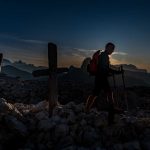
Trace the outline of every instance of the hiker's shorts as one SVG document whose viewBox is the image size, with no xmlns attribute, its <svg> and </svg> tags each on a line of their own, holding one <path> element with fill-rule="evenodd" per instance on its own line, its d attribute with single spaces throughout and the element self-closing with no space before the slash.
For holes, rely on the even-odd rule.
<svg viewBox="0 0 150 150">
<path fill-rule="evenodd" d="M 95 78 L 95 84 L 93 92 L 93 95 L 98 96 L 100 94 L 101 90 L 104 90 L 106 92 L 111 92 L 111 89 L 109 84 L 108 77 L 107 75 L 96 75 Z"/>
</svg>

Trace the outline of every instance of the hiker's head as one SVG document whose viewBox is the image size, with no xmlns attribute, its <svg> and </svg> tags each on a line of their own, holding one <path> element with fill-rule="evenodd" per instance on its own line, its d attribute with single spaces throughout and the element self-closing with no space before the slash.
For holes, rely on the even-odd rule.
<svg viewBox="0 0 150 150">
<path fill-rule="evenodd" d="M 108 54 L 109 55 L 110 55 L 114 52 L 115 46 L 114 44 L 109 42 L 109 43 L 106 44 L 105 49 L 105 50 Z"/>
</svg>

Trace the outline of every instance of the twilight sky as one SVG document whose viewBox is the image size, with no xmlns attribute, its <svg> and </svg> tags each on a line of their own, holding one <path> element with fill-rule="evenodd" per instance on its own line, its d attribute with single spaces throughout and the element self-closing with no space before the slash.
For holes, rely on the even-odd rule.
<svg viewBox="0 0 150 150">
<path fill-rule="evenodd" d="M 79 66 L 85 57 L 90 57 L 96 49 L 104 49 L 106 42 L 113 42 L 116 46 L 116 50 L 111 59 L 111 64 L 117 64 L 122 63 L 133 64 L 140 68 L 145 68 L 150 71 L 150 19 L 150 10 L 149 8 L 150 4 L 149 0 L 0 0 L 0 52 L 4 52 L 4 57 L 13 61 L 20 59 L 29 63 L 33 63 L 36 65 L 47 65 L 47 42 L 55 42 L 58 46 L 58 62 L 59 66 L 68 66 L 72 65 Z"/>
</svg>

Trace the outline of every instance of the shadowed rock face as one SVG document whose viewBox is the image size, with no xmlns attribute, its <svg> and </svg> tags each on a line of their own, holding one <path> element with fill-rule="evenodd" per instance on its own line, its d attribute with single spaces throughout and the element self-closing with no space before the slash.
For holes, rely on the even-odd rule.
<svg viewBox="0 0 150 150">
<path fill-rule="evenodd" d="M 24 71 L 10 65 L 6 65 L 8 66 L 3 66 L 1 71 L 9 76 L 14 77 L 18 77 L 22 79 L 32 79 L 33 78 L 31 74 L 31 73 Z"/>
<path fill-rule="evenodd" d="M 150 120 L 150 115 L 148 111 L 140 110 L 135 113 L 130 113 L 116 116 L 115 120 L 116 124 L 112 126 L 107 126 L 107 112 L 103 111 L 98 111 L 94 108 L 88 113 L 84 113 L 84 103 L 76 104 L 73 102 L 68 103 L 65 105 L 59 105 L 53 110 L 53 114 L 51 118 L 48 117 L 48 104 L 45 100 L 35 105 L 31 105 L 20 103 L 15 103 L 13 104 L 9 103 L 4 99 L 0 99 L 0 106 L 4 109 L 0 109 L 0 147 L 2 150 L 9 149 L 37 149 L 41 150 L 54 149 L 104 149 L 104 150 L 112 148 L 112 147 L 117 150 L 124 149 L 134 149 L 138 150 L 142 149 L 147 150 L 149 149 L 150 132 L 149 128 Z"/>
<path fill-rule="evenodd" d="M 85 58 L 83 61 L 82 65 L 81 66 L 81 70 L 85 72 L 87 72 L 87 66 L 90 62 L 91 60 L 90 56 L 89 58 Z"/>
</svg>

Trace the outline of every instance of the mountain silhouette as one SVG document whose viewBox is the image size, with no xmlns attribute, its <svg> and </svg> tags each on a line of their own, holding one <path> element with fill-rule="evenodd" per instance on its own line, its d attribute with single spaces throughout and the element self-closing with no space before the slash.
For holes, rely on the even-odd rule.
<svg viewBox="0 0 150 150">
<path fill-rule="evenodd" d="M 140 69 L 135 66 L 136 65 L 128 64 L 121 64 L 119 65 L 115 65 L 112 67 L 116 68 L 120 66 L 121 65 L 123 65 L 123 67 L 125 71 L 124 76 L 125 74 L 125 82 L 126 86 L 150 86 L 150 75 L 147 71 L 146 69 Z M 90 61 L 90 59 L 89 58 L 85 58 L 82 63 L 80 68 L 74 67 L 75 66 L 70 66 L 68 73 L 63 76 L 62 79 L 67 80 L 69 80 L 67 79 L 74 81 L 72 80 L 79 82 L 94 83 L 94 76 L 89 76 L 89 75 L 86 69 L 88 64 Z M 122 76 L 120 75 L 115 75 L 115 78 L 117 86 L 123 86 Z M 113 78 L 111 77 L 110 76 L 109 81 L 113 87 Z"/>
<path fill-rule="evenodd" d="M 24 71 L 26 71 L 30 73 L 31 73 L 35 70 L 41 69 L 45 69 L 48 67 L 38 66 L 39 67 L 32 65 L 34 64 L 28 64 L 20 60 L 19 61 L 15 61 L 12 65 L 15 67 Z"/>
<path fill-rule="evenodd" d="M 32 75 L 29 73 L 25 71 L 19 69 L 13 66 L 9 65 L 5 66 L 3 66 L 2 69 L 2 73 L 3 73 L 9 76 L 14 77 L 18 77 L 22 79 L 32 79 Z"/>
<path fill-rule="evenodd" d="M 23 79 L 33 79 L 32 75 L 31 74 L 34 70 L 38 70 L 47 69 L 47 67 L 39 66 L 38 67 L 33 65 L 34 64 L 28 64 L 20 60 L 19 61 L 11 62 L 11 61 L 7 59 L 3 59 L 3 62 L 2 73 L 8 74 L 6 75 L 14 77 L 19 77 Z M 148 73 L 146 69 L 140 69 L 135 66 L 136 65 L 130 64 L 121 64 L 119 65 L 115 65 L 112 67 L 118 67 L 121 65 L 122 65 L 125 71 L 125 81 L 127 86 L 134 86 L 138 85 L 143 86 L 150 86 L 150 73 Z M 93 83 L 94 79 L 94 77 L 90 76 L 89 75 L 86 69 L 90 61 L 90 58 L 85 58 L 81 64 L 81 67 L 74 67 L 72 64 L 67 71 L 66 73 L 66 68 L 65 69 L 61 68 L 59 68 L 58 73 L 63 70 L 64 70 L 65 74 L 64 73 L 61 77 L 59 74 L 59 77 L 63 80 L 72 80 L 82 82 Z M 115 77 L 118 86 L 122 86 L 122 76 L 120 75 L 116 75 Z M 113 81 L 111 77 L 110 76 L 110 81 L 113 86 Z"/>
<path fill-rule="evenodd" d="M 28 63 L 21 61 L 23 60 L 17 60 L 19 61 L 12 62 L 8 59 L 5 59 L 4 57 L 3 62 L 3 66 L 5 66 L 9 65 L 14 67 L 20 70 L 21 70 L 31 73 L 35 70 L 42 69 L 47 69 L 47 67 L 41 66 L 36 66 L 32 64 L 28 64 Z"/>
<path fill-rule="evenodd" d="M 3 61 L 3 66 L 10 65 L 12 65 L 12 62 L 9 60 L 4 58 Z"/>
</svg>

